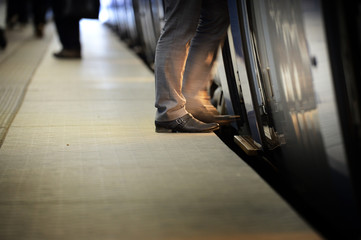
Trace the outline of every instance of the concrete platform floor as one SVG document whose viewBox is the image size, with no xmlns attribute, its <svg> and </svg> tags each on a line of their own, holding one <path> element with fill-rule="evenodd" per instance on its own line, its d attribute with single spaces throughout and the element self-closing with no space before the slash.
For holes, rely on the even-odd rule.
<svg viewBox="0 0 361 240">
<path fill-rule="evenodd" d="M 56 35 L 32 77 L 23 103 L 8 132 L 0 151 L 0 240 L 30 240 L 85 239 L 89 240 L 132 239 L 202 240 L 257 239 L 320 239 L 319 235 L 312 229 L 245 163 L 222 143 L 215 134 L 158 134 L 154 132 L 154 75 L 109 29 L 95 21 L 81 21 L 83 49 L 83 59 L 79 61 L 53 59 L 52 53 L 60 48 Z"/>
</svg>

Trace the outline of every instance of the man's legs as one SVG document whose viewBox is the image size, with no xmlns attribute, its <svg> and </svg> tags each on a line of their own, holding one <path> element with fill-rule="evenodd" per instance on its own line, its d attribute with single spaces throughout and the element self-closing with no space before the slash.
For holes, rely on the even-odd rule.
<svg viewBox="0 0 361 240">
<path fill-rule="evenodd" d="M 80 51 L 81 48 L 80 37 L 79 23 L 80 19 L 72 17 L 67 17 L 63 15 L 64 2 L 61 0 L 52 0 L 52 8 L 53 8 L 55 24 L 56 26 L 60 41 L 64 49 L 76 50 Z"/>
<path fill-rule="evenodd" d="M 55 17 L 55 21 L 60 41 L 64 49 L 76 50 L 80 51 L 81 47 L 80 38 L 79 19 L 75 18 L 59 18 Z"/>
<path fill-rule="evenodd" d="M 46 13 L 49 6 L 47 0 L 33 0 L 31 1 L 32 3 L 33 21 L 35 33 L 37 37 L 43 37 L 44 28 L 46 23 Z"/>
<path fill-rule="evenodd" d="M 194 35 L 198 25 L 202 4 L 202 0 L 165 0 L 166 9 L 166 22 L 156 48 L 155 67 L 156 100 L 155 105 L 157 109 L 156 117 L 156 121 L 169 121 L 174 120 L 183 116 L 188 113 L 185 109 L 185 99 L 182 93 L 182 86 L 183 74 L 190 44 L 190 42 Z"/>
<path fill-rule="evenodd" d="M 229 25 L 229 19 L 227 1 L 225 0 L 208 0 L 203 2 L 199 25 L 196 34 L 192 40 L 184 74 L 183 87 L 183 94 L 186 99 L 186 109 L 197 117 L 196 112 L 203 111 L 207 111 L 204 107 L 204 92 L 208 84 L 212 78 L 212 69 L 217 56 L 218 48 L 223 41 L 226 35 L 226 31 Z"/>
<path fill-rule="evenodd" d="M 6 0 L 0 0 L 0 49 L 5 49 L 5 48 L 7 44 L 7 40 L 5 35 L 6 23 L 6 13 L 7 5 Z"/>
</svg>

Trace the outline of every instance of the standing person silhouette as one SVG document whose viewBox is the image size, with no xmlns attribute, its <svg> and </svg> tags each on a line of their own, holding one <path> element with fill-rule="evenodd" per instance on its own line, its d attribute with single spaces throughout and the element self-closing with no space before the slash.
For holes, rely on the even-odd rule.
<svg viewBox="0 0 361 240">
<path fill-rule="evenodd" d="M 156 132 L 210 132 L 219 129 L 219 122 L 225 120 L 227 116 L 219 115 L 216 109 L 202 96 L 207 85 L 212 78 L 212 69 L 214 65 L 218 48 L 225 38 L 229 22 L 228 8 L 226 0 L 165 0 L 165 25 L 157 44 L 155 62 L 155 82 L 156 98 L 155 105 L 157 109 L 155 122 Z"/>
<path fill-rule="evenodd" d="M 54 57 L 64 59 L 81 59 L 81 51 L 80 30 L 79 21 L 83 18 L 88 18 L 97 19 L 99 14 L 100 2 L 99 0 L 52 0 L 52 5 L 54 16 L 55 23 L 62 48 L 59 52 L 54 53 Z"/>
<path fill-rule="evenodd" d="M 61 50 L 53 54 L 55 58 L 66 59 L 81 59 L 81 50 L 80 33 L 80 29 L 79 22 L 82 17 L 75 16 L 71 16 L 64 14 L 64 11 L 66 2 L 63 0 L 52 0 L 52 7 L 54 15 L 54 19 L 59 39 L 62 46 Z"/>
<path fill-rule="evenodd" d="M 49 7 L 49 0 L 12 0 L 7 2 L 7 24 L 10 29 L 15 27 L 19 23 L 22 25 L 26 25 L 31 17 L 34 28 L 34 32 L 36 37 L 41 38 L 44 36 L 44 28 L 46 24 L 46 14 Z"/>
<path fill-rule="evenodd" d="M 6 19 L 7 5 L 7 1 L 5 0 L 0 0 L 0 47 L 1 49 L 5 49 L 7 45 L 7 41 L 5 33 L 6 25 Z"/>
</svg>

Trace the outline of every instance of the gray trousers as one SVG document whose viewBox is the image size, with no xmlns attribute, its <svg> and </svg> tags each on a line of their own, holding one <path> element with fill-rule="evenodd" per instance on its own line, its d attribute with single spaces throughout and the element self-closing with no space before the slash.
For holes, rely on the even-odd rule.
<svg viewBox="0 0 361 240">
<path fill-rule="evenodd" d="M 186 105 L 195 107 L 201 104 L 199 97 L 201 91 L 205 89 L 212 77 L 212 70 L 216 57 L 218 48 L 224 39 L 229 23 L 227 0 L 165 0 L 165 13 L 166 23 L 157 44 L 155 60 L 155 90 L 156 94 L 155 107 L 157 108 L 156 117 L 156 121 L 167 121 L 174 120 L 187 114 Z"/>
</svg>

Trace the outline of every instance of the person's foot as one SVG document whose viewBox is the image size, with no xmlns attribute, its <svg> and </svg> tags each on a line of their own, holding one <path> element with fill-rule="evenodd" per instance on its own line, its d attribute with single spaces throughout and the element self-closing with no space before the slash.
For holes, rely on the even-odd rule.
<svg viewBox="0 0 361 240">
<path fill-rule="evenodd" d="M 200 106 L 191 108 L 187 108 L 187 111 L 191 113 L 195 118 L 205 123 L 217 123 L 221 125 L 227 125 L 240 119 L 240 115 L 222 115 L 217 111 L 213 105 L 211 106 L 202 105 Z"/>
<path fill-rule="evenodd" d="M 54 56 L 55 57 L 61 59 L 81 59 L 81 52 L 80 50 L 72 49 L 62 49 L 62 50 L 58 52 L 53 54 Z"/>
<path fill-rule="evenodd" d="M 41 23 L 36 25 L 34 30 L 35 34 L 35 36 L 39 38 L 43 38 L 44 34 L 44 24 Z"/>
<path fill-rule="evenodd" d="M 198 120 L 189 113 L 179 118 L 172 121 L 155 121 L 156 131 L 156 132 L 160 133 L 181 132 L 194 133 L 198 133 L 211 132 L 219 129 L 219 124 L 217 123 L 205 123 Z"/>
<path fill-rule="evenodd" d="M 7 45 L 7 41 L 5 35 L 5 30 L 0 28 L 0 47 L 1 49 L 5 49 Z"/>
<path fill-rule="evenodd" d="M 210 123 L 214 122 L 219 124 L 222 125 L 228 125 L 240 119 L 240 116 L 238 115 L 213 115 L 209 113 L 201 112 L 194 112 L 194 116 L 201 121 L 206 123 Z"/>
</svg>

